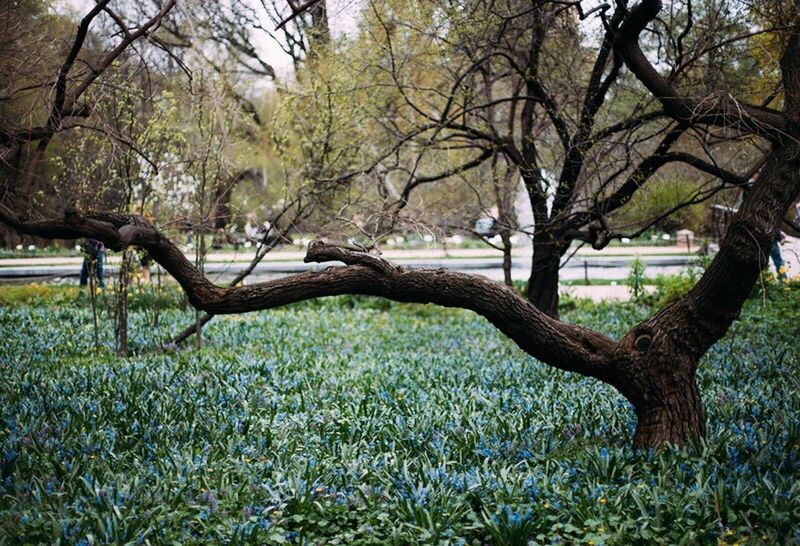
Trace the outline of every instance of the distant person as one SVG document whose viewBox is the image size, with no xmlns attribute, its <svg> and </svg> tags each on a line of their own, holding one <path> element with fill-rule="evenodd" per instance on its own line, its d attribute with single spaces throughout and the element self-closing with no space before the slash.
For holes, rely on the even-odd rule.
<svg viewBox="0 0 800 546">
<path fill-rule="evenodd" d="M 104 287 L 104 268 L 105 248 L 102 242 L 94 239 L 87 239 L 83 245 L 84 256 L 80 276 L 80 286 L 87 286 L 90 273 L 90 268 L 94 268 L 95 274 L 97 281 L 97 285 L 102 288 Z"/>
<path fill-rule="evenodd" d="M 185 229 L 187 233 L 186 245 L 190 247 L 194 246 L 193 245 L 194 225 L 190 219 L 185 222 Z"/>
<path fill-rule="evenodd" d="M 784 244 L 786 240 L 785 234 L 779 229 L 776 232 L 771 245 L 770 256 L 775 267 L 777 277 L 781 280 L 785 280 L 787 276 L 786 273 L 785 263 L 782 257 L 780 246 Z"/>
</svg>

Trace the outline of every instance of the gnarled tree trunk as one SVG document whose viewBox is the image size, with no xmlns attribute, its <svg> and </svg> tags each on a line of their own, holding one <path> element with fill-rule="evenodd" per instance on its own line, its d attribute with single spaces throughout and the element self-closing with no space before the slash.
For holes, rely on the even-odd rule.
<svg viewBox="0 0 800 546">
<path fill-rule="evenodd" d="M 721 337 L 738 314 L 766 260 L 768 244 L 782 214 L 800 191 L 800 145 L 788 144 L 777 148 L 768 160 L 758 185 L 749 194 L 720 251 L 699 282 L 687 295 L 639 325 L 617 342 L 599 333 L 555 320 L 510 288 L 481 277 L 440 270 L 411 270 L 393 265 L 377 255 L 317 242 L 309 246 L 306 262 L 340 261 L 346 265 L 251 285 L 227 288 L 216 287 L 163 235 L 141 217 L 115 213 L 99 213 L 89 216 L 69 215 L 62 221 L 24 221 L 0 204 L 0 218 L 22 232 L 57 238 L 93 237 L 101 240 L 113 250 L 132 245 L 144 247 L 181 284 L 193 306 L 210 314 L 230 314 L 272 308 L 307 299 L 340 294 L 359 294 L 384 297 L 402 302 L 427 303 L 468 309 L 479 313 L 532 356 L 562 370 L 594 377 L 615 386 L 634 406 L 639 420 L 634 442 L 639 447 L 656 447 L 668 444 L 684 444 L 703 435 L 704 417 L 695 378 L 697 363 L 706 350 Z"/>
<path fill-rule="evenodd" d="M 704 436 L 705 422 L 703 407 L 695 375 L 699 358 L 684 352 L 673 337 L 658 322 L 651 326 L 637 327 L 620 341 L 614 360 L 620 372 L 615 385 L 634 407 L 637 417 L 637 425 L 634 437 L 634 445 L 638 447 L 649 447 L 670 444 L 682 445 L 691 440 Z"/>
<path fill-rule="evenodd" d="M 702 438 L 705 432 L 705 418 L 701 399 L 694 375 L 678 374 L 671 376 L 664 374 L 649 374 L 649 379 L 656 382 L 646 387 L 652 395 L 648 401 L 636 406 L 637 424 L 633 442 L 635 447 L 648 447 L 666 445 L 685 445 L 687 441 Z"/>
</svg>

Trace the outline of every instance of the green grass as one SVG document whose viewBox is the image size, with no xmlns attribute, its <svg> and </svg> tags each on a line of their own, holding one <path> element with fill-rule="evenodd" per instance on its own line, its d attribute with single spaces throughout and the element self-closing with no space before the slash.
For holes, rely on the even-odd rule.
<svg viewBox="0 0 800 546">
<path fill-rule="evenodd" d="M 325 300 L 257 314 L 216 319 L 207 329 L 208 346 L 201 350 L 118 358 L 111 355 L 111 323 L 103 319 L 103 351 L 92 351 L 91 319 L 83 299 L 34 306 L 21 304 L 0 309 L 0 376 L 2 478 L 0 489 L 0 544 L 126 544 L 625 544 L 785 544 L 797 542 L 800 517 L 800 443 L 799 351 L 790 315 L 798 318 L 797 292 L 775 291 L 769 298 L 795 298 L 776 307 L 753 302 L 727 337 L 712 349 L 702 363 L 700 381 L 709 419 L 708 443 L 685 450 L 635 452 L 629 446 L 634 420 L 630 406 L 612 389 L 593 380 L 559 372 L 530 359 L 478 317 L 467 312 L 352 298 Z M 570 300 L 566 317 L 617 336 L 651 310 L 636 305 L 588 305 Z M 132 313 L 131 342 L 136 351 L 166 338 L 185 324 L 189 314 L 172 307 L 153 328 L 150 313 Z"/>
</svg>

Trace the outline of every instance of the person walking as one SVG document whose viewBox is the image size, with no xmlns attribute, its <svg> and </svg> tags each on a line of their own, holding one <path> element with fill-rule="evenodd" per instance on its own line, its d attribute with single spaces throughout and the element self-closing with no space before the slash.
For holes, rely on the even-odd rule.
<svg viewBox="0 0 800 546">
<path fill-rule="evenodd" d="M 84 257 L 81 270 L 79 286 L 87 286 L 91 269 L 93 267 L 96 277 L 98 286 L 104 289 L 104 268 L 105 248 L 102 242 L 94 239 L 87 239 L 83 245 Z"/>
<path fill-rule="evenodd" d="M 784 244 L 786 240 L 785 234 L 779 229 L 778 229 L 773 239 L 770 252 L 770 256 L 774 265 L 778 279 L 782 281 L 787 279 L 785 263 L 782 257 L 780 246 Z"/>
</svg>

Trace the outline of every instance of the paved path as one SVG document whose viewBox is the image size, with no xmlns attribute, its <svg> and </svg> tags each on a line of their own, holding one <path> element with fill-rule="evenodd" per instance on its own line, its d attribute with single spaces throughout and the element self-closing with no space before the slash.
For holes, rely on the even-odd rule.
<svg viewBox="0 0 800 546">
<path fill-rule="evenodd" d="M 480 248 L 457 248 L 453 249 L 431 248 L 409 249 L 384 249 L 381 254 L 389 260 L 408 259 L 483 258 L 493 258 L 502 256 L 501 252 L 488 246 Z M 575 257 L 597 258 L 640 255 L 645 256 L 686 255 L 688 249 L 684 246 L 654 246 L 650 247 L 632 246 L 615 246 L 598 251 L 585 247 L 578 250 Z M 82 256 L 36 256 L 21 258 L 10 258 L 0 259 L 0 267 L 38 266 L 47 265 L 81 265 Z M 254 249 L 247 249 L 240 252 L 209 253 L 206 262 L 247 263 L 252 259 Z M 305 250 L 294 250 L 289 247 L 271 252 L 265 256 L 263 262 L 302 261 L 306 254 Z M 522 258 L 531 256 L 531 249 L 514 249 L 513 256 Z M 107 264 L 119 263 L 120 257 L 117 253 L 107 257 Z M 193 253 L 186 253 L 190 260 L 194 260 Z M 699 247 L 692 247 L 692 254 L 697 251 Z"/>
<path fill-rule="evenodd" d="M 645 276 L 672 275 L 685 271 L 687 264 L 697 258 L 682 251 L 682 247 L 640 247 L 620 246 L 598 251 L 582 249 L 561 269 L 561 280 L 602 279 L 617 281 L 618 285 L 563 286 L 562 291 L 578 297 L 587 297 L 597 301 L 603 299 L 628 299 L 625 283 L 633 259 L 638 254 L 646 264 Z M 425 268 L 445 268 L 473 274 L 480 274 L 499 281 L 503 278 L 499 253 L 484 248 L 443 250 L 439 249 L 407 250 L 386 250 L 382 256 L 408 267 Z M 40 280 L 70 279 L 74 283 L 79 273 L 82 257 L 39 257 L 0 260 L 0 281 L 22 282 Z M 333 264 L 307 264 L 302 261 L 305 251 L 281 250 L 267 255 L 250 278 L 251 282 L 263 281 L 311 269 L 320 269 Z M 234 275 L 249 262 L 250 256 L 243 253 L 221 253 L 212 255 L 206 272 L 214 282 L 221 282 Z M 791 277 L 800 274 L 800 239 L 789 237 L 782 250 Z M 512 276 L 515 280 L 528 280 L 531 255 L 522 250 L 514 253 Z M 118 256 L 110 256 L 106 270 L 108 274 L 115 274 Z"/>
<path fill-rule="evenodd" d="M 785 244 L 781 247 L 782 255 L 787 264 L 788 274 L 792 277 L 800 275 L 800 238 L 798 238 L 787 236 Z M 772 269 L 772 264 L 769 265 Z"/>
<path fill-rule="evenodd" d="M 581 298 L 590 299 L 595 302 L 617 300 L 622 300 L 626 301 L 630 299 L 630 293 L 628 288 L 624 283 L 615 285 L 583 285 L 577 286 L 561 285 L 558 292 L 562 295 L 568 295 L 577 298 Z M 657 287 L 650 285 L 644 287 L 647 292 L 654 292 Z"/>
<path fill-rule="evenodd" d="M 561 268 L 561 276 L 564 280 L 589 279 L 622 279 L 626 277 L 635 256 L 612 256 L 614 257 L 573 258 Z M 498 257 L 470 258 L 434 258 L 392 258 L 393 263 L 411 268 L 422 269 L 448 269 L 468 273 L 480 274 L 496 280 L 503 280 L 502 259 Z M 78 277 L 82 262 L 54 264 L 37 263 L 0 267 L 0 279 L 11 279 L 17 282 L 39 278 L 68 277 Z M 311 270 L 317 270 L 336 265 L 343 265 L 339 262 L 307 263 L 298 260 L 284 261 L 265 260 L 258 265 L 250 276 L 250 280 L 265 280 Z M 672 256 L 661 255 L 641 258 L 647 265 L 647 274 L 653 276 L 657 274 L 674 274 L 684 270 L 688 263 L 698 261 L 697 257 L 684 255 Z M 205 265 L 205 272 L 215 281 L 232 277 L 245 267 L 245 262 L 212 262 Z M 512 277 L 516 280 L 527 280 L 530 269 L 530 257 L 518 256 L 513 259 Z M 105 268 L 107 275 L 114 275 L 117 271 L 116 262 L 109 260 Z"/>
</svg>

